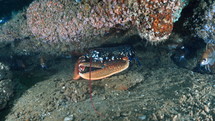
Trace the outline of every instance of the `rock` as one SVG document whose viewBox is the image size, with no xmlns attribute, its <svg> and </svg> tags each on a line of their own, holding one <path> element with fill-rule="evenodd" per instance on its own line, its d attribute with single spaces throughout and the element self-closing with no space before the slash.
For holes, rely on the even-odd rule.
<svg viewBox="0 0 215 121">
<path fill-rule="evenodd" d="M 6 80 L 1 80 L 0 83 L 0 98 L 1 96 L 0 101 L 0 110 L 4 108 L 5 108 L 6 105 L 13 93 L 13 88 L 12 81 L 9 79 L 4 79 Z"/>
<path fill-rule="evenodd" d="M 64 121 L 70 121 L 74 120 L 74 116 L 72 115 L 70 115 L 66 117 L 65 116 Z"/>
<path fill-rule="evenodd" d="M 5 108 L 6 105 L 13 93 L 13 86 L 11 78 L 11 72 L 10 72 L 8 67 L 2 63 L 0 63 L 0 110 L 4 108 Z"/>
<path fill-rule="evenodd" d="M 39 39 L 52 43 L 67 42 L 71 42 L 80 46 L 80 47 L 85 46 L 94 42 L 96 38 L 104 37 L 111 34 L 112 27 L 115 30 L 114 34 L 120 31 L 125 31 L 132 28 L 136 28 L 140 37 L 146 39 L 150 42 L 155 43 L 163 41 L 167 39 L 171 33 L 173 28 L 173 23 L 177 21 L 183 8 L 188 4 L 188 0 L 176 0 L 162 1 L 132 0 L 119 1 L 111 0 L 100 0 L 97 4 L 89 2 L 83 2 L 83 4 L 78 4 L 73 1 L 69 0 L 56 0 L 52 1 L 48 0 L 41 0 L 39 1 L 35 1 L 31 4 L 27 10 L 27 23 L 32 33 Z M 98 40 L 97 43 L 101 43 L 105 41 Z"/>
<path fill-rule="evenodd" d="M 209 113 L 210 110 L 208 106 L 206 105 L 204 105 L 204 111 L 207 113 Z"/>
</svg>

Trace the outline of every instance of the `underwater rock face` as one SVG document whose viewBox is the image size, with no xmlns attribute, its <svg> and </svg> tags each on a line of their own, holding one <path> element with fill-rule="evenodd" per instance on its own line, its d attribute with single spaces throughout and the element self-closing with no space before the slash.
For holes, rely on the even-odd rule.
<svg viewBox="0 0 215 121">
<path fill-rule="evenodd" d="M 26 12 L 20 12 L 16 14 L 11 16 L 11 18 L 4 23 L 5 24 L 0 25 L 0 44 L 13 42 L 17 40 L 22 40 L 27 37 L 32 36 L 33 36 L 31 32 L 28 28 L 27 25 L 26 16 Z"/>
<path fill-rule="evenodd" d="M 205 44 L 203 44 L 205 49 L 202 51 L 198 51 L 197 54 L 199 56 L 196 63 L 192 63 L 196 66 L 192 69 L 194 70 L 192 71 L 204 74 L 214 74 L 214 52 L 215 36 L 215 1 L 213 0 L 197 0 L 190 3 L 191 4 L 193 3 L 192 13 L 190 17 L 187 17 L 187 21 L 185 21 L 183 25 L 190 30 L 192 36 L 196 38 L 198 38 L 196 42 L 194 39 L 192 47 L 193 46 L 195 46 L 199 41 L 200 38 Z M 204 47 L 200 48 L 203 49 L 203 48 Z M 205 45 L 206 43 L 206 47 Z"/>
<path fill-rule="evenodd" d="M 190 31 L 192 36 L 195 37 L 197 37 L 203 39 L 206 44 L 209 43 L 215 43 L 215 33 L 214 35 L 215 29 L 215 1 L 213 0 L 195 0 L 197 1 L 193 1 L 189 3 L 194 6 L 190 9 L 192 9 L 192 11 L 189 11 L 191 15 L 188 17 L 184 19 L 186 19 L 184 23 L 183 24 L 184 28 L 186 28 Z"/>
<path fill-rule="evenodd" d="M 87 2 L 82 2 L 82 4 L 78 4 L 77 2 L 69 0 L 42 0 L 38 1 L 34 1 L 27 10 L 27 23 L 31 31 L 36 37 L 45 41 L 52 42 L 68 42 L 79 43 L 83 41 L 88 42 L 95 40 L 95 36 L 103 37 L 109 34 L 111 28 L 122 30 L 127 30 L 132 28 L 136 28 L 138 30 L 138 34 L 143 38 L 147 39 L 150 43 L 155 43 L 163 41 L 168 38 L 172 31 L 174 22 L 177 21 L 180 16 L 180 13 L 183 7 L 187 4 L 187 0 L 153 0 L 149 1 L 145 0 L 105 0 L 101 1 L 96 4 L 91 4 Z"/>
<path fill-rule="evenodd" d="M 12 87 L 12 83 L 10 79 L 6 79 L 4 80 L 0 80 L 0 98 L 1 96 L 0 101 L 0 110 L 4 108 L 5 108 L 6 104 L 7 106 L 7 102 L 8 102 L 10 97 L 13 93 Z"/>
<path fill-rule="evenodd" d="M 204 39 L 205 43 L 211 43 L 215 44 L 215 1 L 210 1 L 213 3 L 210 3 L 207 7 L 204 12 L 204 16 L 201 16 L 201 21 L 202 19 L 203 23 L 201 26 L 202 27 L 196 28 L 196 32 L 199 37 L 203 39 Z"/>
<path fill-rule="evenodd" d="M 47 53 L 57 55 L 61 55 L 75 50 L 79 52 L 85 49 L 96 47 L 106 44 L 116 44 L 121 43 L 131 36 L 139 34 L 143 38 L 147 39 L 150 43 L 156 44 L 168 38 L 172 31 L 173 24 L 180 16 L 181 11 L 186 4 L 188 0 L 154 0 L 149 2 L 146 0 L 97 0 L 76 2 L 75 0 L 39 0 L 34 2 L 25 10 L 19 12 L 8 21 L 0 26 L 0 46 L 12 43 L 11 46 L 13 52 L 19 55 L 26 55 L 32 53 Z"/>
<path fill-rule="evenodd" d="M 8 100 L 9 102 L 9 99 L 13 93 L 13 87 L 11 79 L 11 75 L 8 67 L 1 63 L 0 64 L 0 110 L 4 108 L 5 108 L 5 105 L 6 107 Z"/>
</svg>

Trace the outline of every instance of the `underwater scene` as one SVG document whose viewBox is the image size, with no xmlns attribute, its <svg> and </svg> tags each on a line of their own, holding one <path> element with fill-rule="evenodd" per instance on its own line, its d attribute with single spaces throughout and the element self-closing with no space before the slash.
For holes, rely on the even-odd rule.
<svg viewBox="0 0 215 121">
<path fill-rule="evenodd" d="M 215 0 L 0 0 L 0 121 L 215 121 Z"/>
</svg>

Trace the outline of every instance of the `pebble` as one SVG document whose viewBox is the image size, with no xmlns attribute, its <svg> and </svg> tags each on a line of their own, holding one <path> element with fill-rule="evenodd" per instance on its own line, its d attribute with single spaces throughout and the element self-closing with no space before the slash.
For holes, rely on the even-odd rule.
<svg viewBox="0 0 215 121">
<path fill-rule="evenodd" d="M 146 119 L 146 115 L 141 116 L 137 117 L 141 120 L 145 120 Z"/>
<path fill-rule="evenodd" d="M 206 104 L 204 107 L 204 111 L 208 113 L 210 110 L 208 106 Z"/>
<path fill-rule="evenodd" d="M 80 3 L 82 1 L 80 0 L 75 0 L 75 1 Z"/>
<path fill-rule="evenodd" d="M 177 121 L 178 116 L 176 115 L 175 115 L 172 120 L 173 121 Z"/>
<path fill-rule="evenodd" d="M 207 115 L 203 109 L 201 112 L 202 115 L 206 116 Z"/>
<path fill-rule="evenodd" d="M 65 116 L 64 121 L 71 121 L 75 118 L 74 117 L 73 115 L 70 115 L 66 117 Z"/>
</svg>

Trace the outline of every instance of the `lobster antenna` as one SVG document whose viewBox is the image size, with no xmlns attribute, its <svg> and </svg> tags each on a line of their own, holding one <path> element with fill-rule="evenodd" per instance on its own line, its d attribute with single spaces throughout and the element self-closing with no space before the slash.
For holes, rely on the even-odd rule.
<svg viewBox="0 0 215 121">
<path fill-rule="evenodd" d="M 91 70 L 92 66 L 92 57 L 90 57 L 90 61 L 89 74 L 89 89 L 90 97 L 91 105 L 94 110 L 99 116 L 104 117 L 100 112 L 98 112 L 93 102 L 92 93 L 92 85 L 91 74 L 92 68 Z"/>
</svg>

